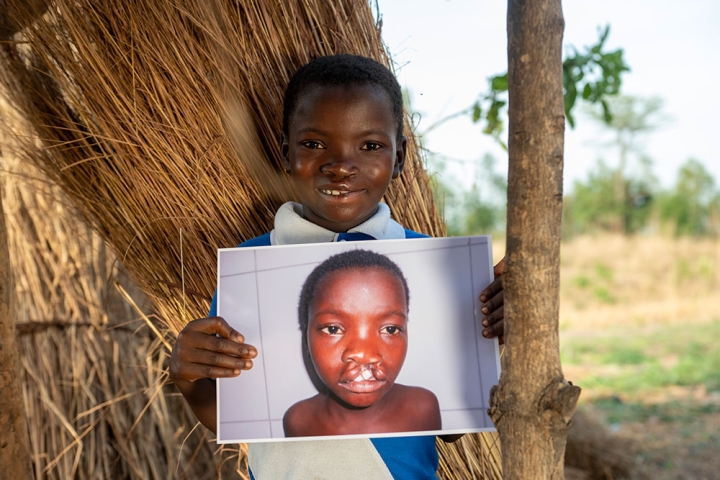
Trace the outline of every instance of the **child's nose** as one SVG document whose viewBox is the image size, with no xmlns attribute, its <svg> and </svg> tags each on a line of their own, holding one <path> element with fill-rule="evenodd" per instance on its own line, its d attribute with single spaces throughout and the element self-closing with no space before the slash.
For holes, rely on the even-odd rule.
<svg viewBox="0 0 720 480">
<path fill-rule="evenodd" d="M 322 165 L 320 171 L 328 177 L 335 177 L 344 178 L 352 176 L 356 174 L 358 169 L 353 157 L 351 154 L 342 152 L 337 152 L 332 159 Z"/>
<path fill-rule="evenodd" d="M 373 364 L 381 362 L 382 356 L 375 346 L 375 342 L 365 339 L 366 340 L 356 339 L 345 348 L 342 358 L 343 362 L 353 361 L 359 364 Z"/>
</svg>

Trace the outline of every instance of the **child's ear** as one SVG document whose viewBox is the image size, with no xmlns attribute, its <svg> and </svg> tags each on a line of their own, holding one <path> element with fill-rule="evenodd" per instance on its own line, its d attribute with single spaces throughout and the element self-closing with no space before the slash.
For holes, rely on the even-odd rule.
<svg viewBox="0 0 720 480">
<path fill-rule="evenodd" d="M 405 136 L 401 136 L 398 140 L 396 152 L 396 158 L 395 163 L 393 169 L 393 173 L 392 178 L 394 179 L 399 177 L 402 172 L 404 168 L 406 158 L 407 146 L 407 139 Z"/>
<path fill-rule="evenodd" d="M 286 173 L 290 173 L 290 162 L 288 157 L 289 151 L 289 144 L 285 135 L 283 134 L 281 142 L 281 153 L 283 160 Z"/>
</svg>

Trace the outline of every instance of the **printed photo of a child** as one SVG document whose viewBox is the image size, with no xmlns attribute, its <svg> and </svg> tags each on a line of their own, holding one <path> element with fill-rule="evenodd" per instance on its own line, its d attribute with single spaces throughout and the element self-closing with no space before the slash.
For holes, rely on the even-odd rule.
<svg viewBox="0 0 720 480">
<path fill-rule="evenodd" d="M 304 283 L 299 300 L 298 313 L 306 364 L 322 383 L 321 392 L 290 407 L 284 416 L 283 425 L 287 437 L 441 430 L 441 417 L 437 397 L 427 389 L 395 383 L 406 357 L 409 338 L 409 324 L 408 319 L 410 296 L 407 282 L 400 268 L 386 256 L 367 250 L 357 249 L 334 255 L 315 268 Z"/>
<path fill-rule="evenodd" d="M 451 435 L 495 429 L 487 414 L 490 389 L 499 379 L 499 351 L 497 339 L 484 338 L 480 325 L 482 314 L 476 293 L 492 282 L 492 260 L 489 236 L 402 240 L 385 240 L 271 247 L 248 247 L 218 251 L 218 311 L 233 329 L 243 332 L 244 338 L 258 350 L 251 369 L 236 378 L 218 378 L 217 411 L 218 443 L 252 442 L 275 440 L 289 441 L 335 437 L 344 438 L 428 435 Z"/>
</svg>

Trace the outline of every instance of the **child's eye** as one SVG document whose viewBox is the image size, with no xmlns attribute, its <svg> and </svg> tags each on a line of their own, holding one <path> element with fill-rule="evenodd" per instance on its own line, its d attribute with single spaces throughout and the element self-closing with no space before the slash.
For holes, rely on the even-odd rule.
<svg viewBox="0 0 720 480">
<path fill-rule="evenodd" d="M 321 327 L 320 331 L 326 334 L 331 335 L 338 335 L 342 333 L 341 328 L 337 326 L 326 326 L 322 328 Z"/>
<path fill-rule="evenodd" d="M 312 149 L 319 149 L 324 148 L 322 144 L 321 143 L 316 141 L 308 140 L 309 141 L 304 141 L 300 144 L 307 148 Z"/>
<path fill-rule="evenodd" d="M 382 148 L 382 144 L 375 142 L 366 142 L 366 143 L 362 145 L 361 149 L 364 150 L 374 151 Z"/>
<path fill-rule="evenodd" d="M 386 326 L 381 329 L 381 333 L 384 333 L 392 335 L 398 334 L 402 332 L 402 328 L 398 326 L 390 325 Z"/>
</svg>

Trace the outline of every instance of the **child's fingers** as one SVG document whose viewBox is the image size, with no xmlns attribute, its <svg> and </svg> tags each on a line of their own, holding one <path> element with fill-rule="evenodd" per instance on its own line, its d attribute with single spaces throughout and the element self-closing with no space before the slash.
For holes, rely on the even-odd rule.
<svg viewBox="0 0 720 480">
<path fill-rule="evenodd" d="M 483 337 L 488 338 L 493 338 L 498 337 L 500 340 L 500 344 L 504 343 L 503 339 L 504 335 L 504 319 L 497 322 L 490 324 L 487 328 L 483 329 L 482 333 Z"/>
<path fill-rule="evenodd" d="M 244 343 L 240 343 L 220 337 L 204 335 L 197 344 L 198 349 L 206 350 L 212 352 L 235 356 L 243 358 L 253 358 L 257 356 L 257 350 L 254 346 Z"/>
<path fill-rule="evenodd" d="M 198 365 L 210 368 L 222 368 L 232 370 L 247 370 L 252 368 L 253 364 L 252 360 L 245 358 L 241 358 L 234 356 L 220 353 L 212 351 L 196 349 L 187 353 L 185 360 L 189 366 L 196 366 Z"/>
<path fill-rule="evenodd" d="M 479 297 L 480 301 L 484 303 L 491 299 L 498 293 L 503 291 L 503 285 L 502 287 L 503 277 L 499 276 L 484 290 L 481 293 Z"/>
<path fill-rule="evenodd" d="M 216 334 L 239 343 L 244 343 L 245 340 L 243 335 L 236 331 L 226 322 L 224 318 L 216 316 L 197 320 L 191 322 L 194 331 L 198 331 L 210 335 Z"/>
<path fill-rule="evenodd" d="M 245 359 L 255 358 L 257 355 L 257 350 L 254 346 L 244 343 L 240 343 L 221 337 L 198 332 L 181 332 L 182 338 L 178 337 L 175 347 L 177 351 L 177 355 L 184 359 L 188 358 L 196 351 L 207 351 L 211 353 L 237 357 Z"/>
<path fill-rule="evenodd" d="M 485 315 L 491 314 L 500 308 L 502 308 L 504 304 L 504 292 L 502 289 L 501 291 L 488 300 L 484 302 L 484 304 L 481 308 L 481 312 Z"/>
<path fill-rule="evenodd" d="M 482 319 L 482 325 L 485 327 L 490 327 L 504 320 L 504 308 L 502 305 L 500 308 L 494 311 L 489 315 Z"/>
<path fill-rule="evenodd" d="M 187 381 L 193 382 L 200 379 L 207 378 L 226 378 L 235 377 L 239 375 L 243 369 L 234 369 L 210 365 L 204 364 L 193 364 L 187 366 L 184 372 L 183 379 Z"/>
<path fill-rule="evenodd" d="M 505 257 L 503 257 L 495 266 L 493 272 L 494 270 L 494 274 L 495 278 L 497 278 L 505 273 L 504 272 L 505 266 L 504 268 Z"/>
</svg>

